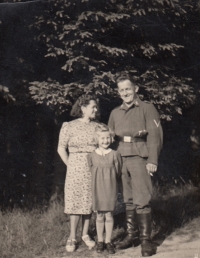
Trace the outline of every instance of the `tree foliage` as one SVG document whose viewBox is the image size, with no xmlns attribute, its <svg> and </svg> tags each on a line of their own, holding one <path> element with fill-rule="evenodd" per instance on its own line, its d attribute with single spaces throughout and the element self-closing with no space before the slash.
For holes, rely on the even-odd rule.
<svg viewBox="0 0 200 258">
<path fill-rule="evenodd" d="M 15 102 L 15 97 L 11 94 L 10 93 L 8 87 L 1 85 L 0 86 L 0 97 L 4 98 L 7 102 Z"/>
<path fill-rule="evenodd" d="M 173 114 L 177 113 L 181 114 L 183 108 L 187 107 L 194 103 L 194 94 L 191 79 L 175 75 L 176 70 L 182 68 L 181 58 L 184 50 L 184 30 L 189 15 L 195 11 L 195 0 L 150 0 L 147 5 L 146 0 L 75 0 L 55 0 L 47 2 L 42 15 L 37 16 L 33 27 L 38 29 L 40 33 L 37 39 L 47 47 L 45 56 L 59 74 L 57 77 L 55 71 L 49 73 L 45 81 L 35 81 L 31 83 L 30 92 L 35 101 L 39 104 L 44 103 L 56 109 L 60 113 L 68 109 L 76 98 L 83 93 L 92 92 L 104 98 L 112 98 L 117 96 L 114 81 L 115 75 L 121 71 L 129 71 L 141 87 L 140 96 L 153 102 L 159 110 L 162 118 L 170 120 Z"/>
</svg>

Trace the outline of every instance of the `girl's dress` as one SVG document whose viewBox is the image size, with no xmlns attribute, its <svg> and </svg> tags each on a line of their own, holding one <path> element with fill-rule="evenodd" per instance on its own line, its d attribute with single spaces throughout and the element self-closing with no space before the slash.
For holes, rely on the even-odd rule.
<svg viewBox="0 0 200 258">
<path fill-rule="evenodd" d="M 103 156 L 94 151 L 88 155 L 88 163 L 90 167 L 92 175 L 92 207 L 94 211 L 114 211 L 115 206 L 116 204 L 118 188 L 117 185 L 117 179 L 121 173 L 122 162 L 121 157 L 119 153 L 113 150 Z"/>
<path fill-rule="evenodd" d="M 63 147 L 68 148 L 69 156 L 64 190 L 65 194 L 65 207 L 64 212 L 70 214 L 90 214 L 92 210 L 92 203 L 91 180 L 91 173 L 88 166 L 87 157 L 88 153 L 90 153 L 96 148 L 96 144 L 93 139 L 94 130 L 97 124 L 98 123 L 94 122 L 86 123 L 78 119 L 68 122 L 63 123 L 60 133 L 59 138 L 59 146 Z"/>
</svg>

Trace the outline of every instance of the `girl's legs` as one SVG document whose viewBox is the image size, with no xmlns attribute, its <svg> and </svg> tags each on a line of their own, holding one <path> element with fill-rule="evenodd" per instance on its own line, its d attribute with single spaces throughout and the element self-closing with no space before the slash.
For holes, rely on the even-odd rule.
<svg viewBox="0 0 200 258">
<path fill-rule="evenodd" d="M 97 213 L 96 224 L 96 228 L 97 232 L 98 242 L 103 242 L 104 238 L 103 240 L 104 236 L 103 238 L 104 232 L 104 226 L 105 224 L 104 219 L 105 221 L 104 213 L 99 211 Z"/>
<path fill-rule="evenodd" d="M 114 254 L 115 252 L 115 250 L 113 244 L 111 242 L 111 238 L 113 229 L 114 221 L 112 212 L 107 212 L 105 213 L 106 221 L 105 220 L 106 236 L 105 241 L 107 252 L 110 254 Z"/>
<path fill-rule="evenodd" d="M 80 215 L 76 215 L 72 214 L 70 216 L 70 234 L 68 239 L 70 240 L 72 239 L 76 239 L 76 237 L 77 227 L 80 219 Z"/>
<path fill-rule="evenodd" d="M 112 212 L 106 212 L 105 215 L 106 220 L 105 221 L 106 234 L 105 243 L 109 243 L 111 242 L 111 238 L 113 229 L 114 221 Z"/>
</svg>

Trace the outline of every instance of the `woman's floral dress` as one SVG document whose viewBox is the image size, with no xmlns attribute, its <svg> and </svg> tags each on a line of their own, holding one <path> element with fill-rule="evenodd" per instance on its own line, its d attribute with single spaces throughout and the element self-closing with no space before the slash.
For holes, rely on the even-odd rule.
<svg viewBox="0 0 200 258">
<path fill-rule="evenodd" d="M 85 123 L 79 119 L 72 121 L 63 123 L 61 130 L 60 129 L 59 141 L 58 145 L 67 149 L 68 149 L 69 155 L 66 178 L 65 183 L 65 190 L 64 188 L 65 196 L 65 207 L 64 212 L 70 214 L 90 214 L 92 210 L 92 202 L 91 179 L 91 173 L 88 165 L 87 158 L 88 153 L 91 153 L 96 147 L 95 141 L 93 139 L 95 128 L 97 124 L 96 122 Z"/>
</svg>

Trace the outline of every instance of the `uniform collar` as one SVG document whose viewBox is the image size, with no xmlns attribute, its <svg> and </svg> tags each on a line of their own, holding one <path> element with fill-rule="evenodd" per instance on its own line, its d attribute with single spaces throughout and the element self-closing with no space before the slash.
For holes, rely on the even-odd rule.
<svg viewBox="0 0 200 258">
<path fill-rule="evenodd" d="M 120 109 L 127 110 L 133 107 L 138 107 L 139 105 L 140 100 L 138 96 L 134 99 L 134 101 L 132 105 L 128 107 L 123 101 L 123 103 L 120 107 Z"/>
</svg>

